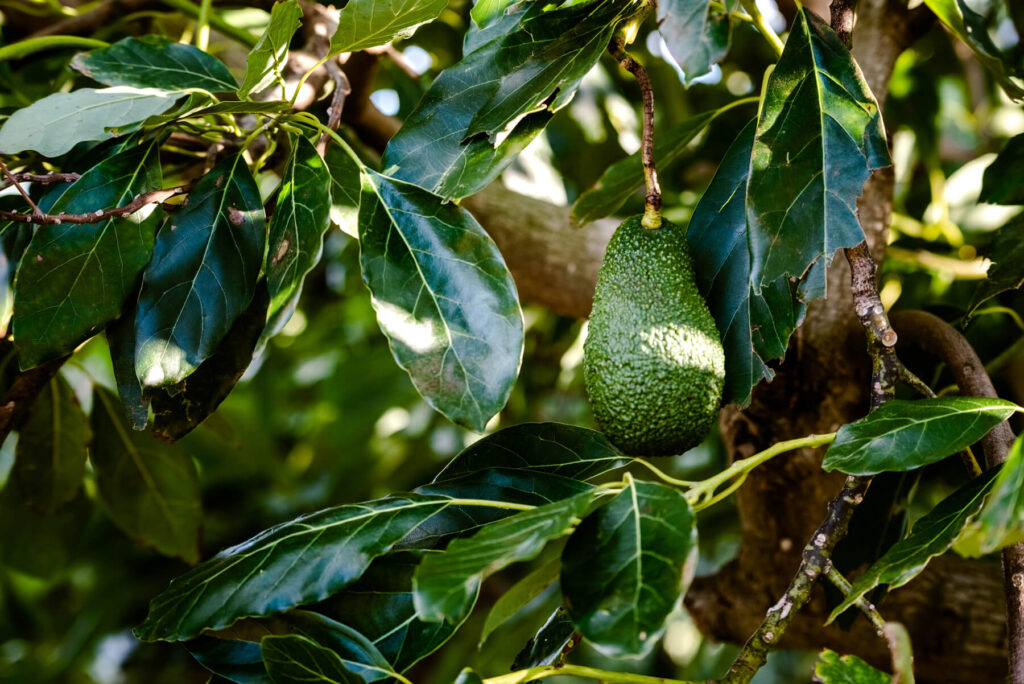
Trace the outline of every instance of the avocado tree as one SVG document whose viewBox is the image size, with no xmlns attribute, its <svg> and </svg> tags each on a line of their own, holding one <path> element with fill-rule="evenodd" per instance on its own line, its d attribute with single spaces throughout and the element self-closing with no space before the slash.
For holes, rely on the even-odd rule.
<svg viewBox="0 0 1024 684">
<path fill-rule="evenodd" d="M 778 648 L 821 651 L 788 681 L 971 681 L 1024 680 L 1024 439 L 1014 438 L 1024 401 L 1024 222 L 1024 13 L 1014 0 L 832 0 L 831 5 L 723 0 L 453 0 L 351 0 L 340 9 L 302 0 L 254 4 L 113 0 L 94 3 L 0 3 L 0 172 L 5 335 L 0 343 L 0 672 L 15 681 L 102 681 L 111 648 L 143 653 L 145 681 L 520 683 L 541 680 L 624 682 L 751 681 Z M 661 653 L 666 629 L 682 620 L 734 648 L 690 667 Z M 44 658 L 32 648 L 61 592 L 84 605 L 118 595 L 116 610 L 78 612 Z M 362 422 L 331 410 L 341 403 L 367 411 Z M 476 642 L 491 643 L 492 661 L 470 655 Z M 594 414 L 582 404 L 584 374 Z"/>
</svg>

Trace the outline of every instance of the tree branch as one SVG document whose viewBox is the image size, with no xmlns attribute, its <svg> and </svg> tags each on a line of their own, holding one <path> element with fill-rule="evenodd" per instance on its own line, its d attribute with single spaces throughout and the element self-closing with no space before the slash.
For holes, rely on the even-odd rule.
<svg viewBox="0 0 1024 684">
<path fill-rule="evenodd" d="M 11 173 L 9 177 L 0 183 L 0 190 L 6 189 L 16 182 L 21 183 L 32 183 L 49 184 L 63 182 L 74 182 L 80 178 L 80 174 L 74 173 L 57 173 L 52 173 L 39 174 L 29 173 Z"/>
<path fill-rule="evenodd" d="M 44 225 L 55 225 L 64 223 L 79 224 L 95 224 L 113 218 L 119 218 L 131 215 L 150 204 L 163 202 L 172 197 L 183 194 L 188 191 L 189 186 L 179 186 L 172 188 L 152 191 L 138 195 L 129 204 L 119 207 L 104 209 L 84 214 L 70 214 L 66 213 L 54 214 L 27 214 L 0 210 L 0 219 L 20 223 Z"/>
</svg>

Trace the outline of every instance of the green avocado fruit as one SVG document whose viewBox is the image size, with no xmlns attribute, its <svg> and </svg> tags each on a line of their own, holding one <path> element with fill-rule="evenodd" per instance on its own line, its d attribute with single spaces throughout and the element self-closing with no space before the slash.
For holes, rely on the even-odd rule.
<svg viewBox="0 0 1024 684">
<path fill-rule="evenodd" d="M 592 409 L 607 438 L 627 454 L 642 456 L 679 454 L 699 444 L 713 427 L 722 399 L 725 370 L 724 352 L 715 322 L 697 287 L 684 229 L 665 220 L 655 229 L 644 228 L 641 215 L 623 221 L 612 237 L 599 272 L 584 353 L 584 380 Z"/>
</svg>

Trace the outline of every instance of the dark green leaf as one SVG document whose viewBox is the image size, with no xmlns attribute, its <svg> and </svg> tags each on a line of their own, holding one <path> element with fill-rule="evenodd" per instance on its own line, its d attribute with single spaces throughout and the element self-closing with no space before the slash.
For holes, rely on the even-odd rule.
<svg viewBox="0 0 1024 684">
<path fill-rule="evenodd" d="M 46 513 L 53 513 L 74 498 L 79 489 L 85 470 L 88 446 L 93 436 L 88 421 L 70 385 L 59 375 L 48 382 L 33 404 L 27 421 L 20 432 L 11 476 L 20 490 L 25 503 Z"/>
<path fill-rule="evenodd" d="M 481 642 L 485 641 L 494 631 L 514 616 L 525 606 L 542 593 L 548 587 L 557 580 L 560 572 L 560 560 L 556 559 L 541 566 L 516 583 L 510 588 L 495 602 L 488 613 L 480 638 Z"/>
<path fill-rule="evenodd" d="M 252 93 L 261 91 L 275 82 L 283 80 L 283 72 L 288 56 L 290 41 L 300 26 L 303 12 L 296 0 L 284 0 L 273 5 L 269 22 L 264 33 L 247 57 L 247 68 L 242 84 L 237 90 L 237 94 L 240 99 L 247 99 Z"/>
<path fill-rule="evenodd" d="M 22 496 L 16 482 L 10 481 L 0 491 L 0 538 L 4 539 L 0 547 L 0 565 L 37 577 L 50 578 L 67 573 L 90 519 L 93 507 L 84 495 L 76 497 L 53 514 L 44 514 L 29 506 Z"/>
<path fill-rule="evenodd" d="M 566 609 L 559 607 L 549 618 L 537 633 L 528 643 L 524 649 L 517 654 L 512 666 L 513 670 L 527 669 L 534 667 L 552 665 L 564 660 L 567 645 L 572 640 L 575 633 L 576 627 Z"/>
<path fill-rule="evenodd" d="M 274 684 L 301 684 L 311 682 L 322 682 L 326 684 L 362 684 L 364 679 L 346 669 L 340 657 L 328 649 L 305 637 L 293 635 L 267 636 L 261 642 L 262 654 L 267 671 Z"/>
<path fill-rule="evenodd" d="M 682 70 L 688 83 L 705 74 L 728 52 L 730 39 L 730 22 L 728 13 L 711 8 L 707 0 L 662 0 L 657 4 L 658 29 L 672 57 Z"/>
<path fill-rule="evenodd" d="M 126 416 L 133 430 L 143 430 L 148 426 L 150 400 L 144 394 L 136 373 L 135 348 L 136 344 L 135 331 L 135 322 L 136 308 L 133 303 L 138 299 L 136 294 L 131 297 L 132 303 L 121 317 L 109 325 L 106 330 L 106 336 L 119 397 Z"/>
<path fill-rule="evenodd" d="M 83 74 L 105 85 L 176 90 L 202 89 L 212 92 L 233 91 L 238 85 L 222 61 L 191 45 L 173 42 L 162 36 L 150 35 L 139 38 L 125 38 L 107 47 L 77 54 L 72 60 L 71 66 Z"/>
<path fill-rule="evenodd" d="M 998 469 L 991 469 L 962 487 L 941 502 L 931 511 L 916 522 L 907 537 L 894 545 L 877 561 L 855 580 L 848 595 L 830 615 L 829 623 L 867 593 L 879 585 L 886 584 L 891 588 L 902 586 L 922 571 L 931 558 L 946 551 L 971 519 L 981 508 L 986 496 L 993 486 Z"/>
<path fill-rule="evenodd" d="M 821 653 L 814 669 L 815 679 L 823 684 L 890 684 L 891 676 L 872 667 L 858 657 L 850 655 L 842 656 L 826 648 Z"/>
<path fill-rule="evenodd" d="M 268 334 L 273 335 L 280 331 L 287 322 L 294 307 L 288 305 L 299 296 L 304 278 L 320 259 L 322 253 L 323 237 L 330 224 L 331 194 L 331 176 L 320 154 L 305 137 L 296 136 L 292 154 L 285 168 L 282 184 L 270 228 L 267 267 L 267 284 L 271 298 L 268 313 Z"/>
<path fill-rule="evenodd" d="M 982 188 L 979 198 L 980 202 L 1005 205 L 1024 204 L 1024 133 L 1010 139 L 996 158 L 984 171 Z"/>
<path fill-rule="evenodd" d="M 215 104 L 209 104 L 210 98 L 202 94 L 192 93 L 183 105 L 168 113 L 149 117 L 143 123 L 143 128 L 156 128 L 185 119 L 196 119 L 221 114 L 277 114 L 290 110 L 289 102 L 280 100 L 264 102 L 240 101 L 219 102 Z"/>
<path fill-rule="evenodd" d="M 265 217 L 259 191 L 242 156 L 238 155 L 224 159 L 199 181 L 189 196 L 188 205 L 170 218 L 158 233 L 152 262 L 145 272 L 136 323 L 136 350 L 137 374 L 144 387 L 159 387 L 177 384 L 214 353 L 217 345 L 252 300 L 264 256 L 266 241 Z"/>
<path fill-rule="evenodd" d="M 267 615 L 323 599 L 349 584 L 363 573 L 373 558 L 387 552 L 393 545 L 428 518 L 448 505 L 445 497 L 406 495 L 326 509 L 268 529 L 249 540 L 226 550 L 174 580 L 168 588 L 151 602 L 149 616 L 136 630 L 137 637 L 147 640 L 184 640 L 195 636 L 204 629 L 222 629 L 242 617 Z"/>
<path fill-rule="evenodd" d="M 360 205 L 361 183 L 361 175 L 359 167 L 346 151 L 336 144 L 328 145 L 325 155 L 326 166 L 330 174 L 330 220 L 352 237 L 358 237 L 358 214 Z"/>
<path fill-rule="evenodd" d="M 993 492 L 978 518 L 981 527 L 982 539 L 980 543 L 981 552 L 989 553 L 998 549 L 1007 544 L 1007 540 L 1014 541 L 1024 538 L 1024 437 L 1020 437 L 1014 444 L 993 486 Z"/>
<path fill-rule="evenodd" d="M 563 551 L 561 585 L 577 630 L 603 652 L 616 657 L 643 654 L 657 641 L 669 614 L 678 603 L 692 576 L 697 548 L 696 519 L 690 505 L 681 493 L 661 483 L 630 480 L 626 488 L 607 504 L 585 518 L 572 535 Z"/>
<path fill-rule="evenodd" d="M 484 30 L 474 34 L 485 43 L 469 46 L 463 59 L 440 75 L 385 150 L 382 166 L 386 173 L 451 200 L 471 195 L 491 182 L 544 127 L 554 111 L 569 102 L 578 81 L 597 60 L 606 47 L 617 22 L 628 4 L 607 0 L 594 3 L 568 6 L 546 11 L 544 3 L 525 3 L 493 25 L 503 30 Z M 488 139 L 505 128 L 510 123 L 507 137 L 496 145 Z M 534 112 L 512 125 L 513 119 L 527 112 Z M 488 133 L 473 138 L 475 132 Z"/>
<path fill-rule="evenodd" d="M 1015 404 L 1003 400 L 966 397 L 949 397 L 909 401 L 895 400 L 888 402 L 864 418 L 841 428 L 824 458 L 823 465 L 824 470 L 839 470 L 850 475 L 872 475 L 886 471 L 905 471 L 938 461 L 959 451 L 979 440 L 995 426 L 1020 409 Z"/>
<path fill-rule="evenodd" d="M 259 642 L 220 639 L 207 636 L 202 636 L 186 643 L 186 647 L 195 659 L 205 668 L 211 672 L 237 684 L 272 684 L 263 662 L 261 648 Z"/>
<path fill-rule="evenodd" d="M 781 278 L 771 286 L 760 289 L 751 281 L 751 257 L 747 239 L 748 229 L 745 207 L 750 158 L 756 123 L 752 121 L 740 133 L 726 153 L 714 178 L 695 209 L 686 235 L 691 249 L 698 287 L 715 319 L 726 353 L 726 375 L 723 402 L 749 403 L 752 388 L 763 379 L 770 380 L 774 374 L 766 363 L 784 357 L 790 336 L 799 324 L 805 307 L 796 297 L 795 288 L 787 278 Z"/>
<path fill-rule="evenodd" d="M 177 446 L 163 444 L 147 433 L 132 430 L 119 407 L 117 397 L 96 384 L 91 421 L 95 439 L 91 455 L 99 495 L 114 522 L 132 538 L 169 556 L 178 556 L 193 564 L 199 560 L 199 529 L 202 517 L 198 476 L 191 456 Z"/>
<path fill-rule="evenodd" d="M 110 130 L 140 122 L 153 115 L 162 113 L 172 106 L 182 93 L 155 89 L 140 89 L 121 86 L 100 89 L 82 88 L 68 93 L 58 92 L 41 99 L 11 115 L 0 129 L 0 154 L 14 154 L 32 149 L 47 157 L 57 157 L 69 151 L 80 142 L 109 140 L 114 134 Z"/>
<path fill-rule="evenodd" d="M 411 36 L 417 27 L 435 19 L 447 6 L 447 0 L 350 0 L 340 12 L 337 29 L 331 39 L 330 50 L 331 55 L 362 50 L 386 44 L 398 39 Z"/>
<path fill-rule="evenodd" d="M 497 247 L 467 210 L 447 203 L 419 188 L 369 171 L 365 172 L 360 207 L 360 261 L 381 328 L 388 337 L 395 357 L 429 404 L 455 422 L 482 432 L 488 420 L 504 406 L 517 376 L 523 347 L 523 322 L 516 289 Z"/>
<path fill-rule="evenodd" d="M 784 277 L 801 278 L 800 291 L 806 299 L 825 296 L 825 263 L 838 248 L 855 246 L 865 239 L 856 215 L 856 201 L 871 170 L 890 164 L 879 109 L 850 53 L 825 23 L 807 9 L 801 9 L 787 40 L 783 54 L 767 80 L 753 148 L 746 201 L 753 285 L 757 292 Z"/>
<path fill-rule="evenodd" d="M 65 355 L 120 315 L 130 295 L 135 292 L 141 274 L 152 256 L 156 227 L 163 213 L 151 206 L 130 216 L 91 224 L 79 225 L 67 223 L 40 227 L 33 238 L 19 269 L 15 285 L 13 331 L 21 349 L 20 362 L 23 368 L 31 368 L 45 361 Z M 136 195 L 161 187 L 161 174 L 156 144 L 147 144 L 125 150 L 91 168 L 57 198 L 49 212 L 83 213 L 128 204 Z"/>
<path fill-rule="evenodd" d="M 549 473 L 579 480 L 588 480 L 625 465 L 631 460 L 609 443 L 602 433 L 578 426 L 556 423 L 527 423 L 506 428 L 485 437 L 465 449 L 452 459 L 433 482 L 440 482 L 474 472 L 495 468 L 500 468 Z"/>
<path fill-rule="evenodd" d="M 468 613 L 476 599 L 482 579 L 515 562 L 529 560 L 537 556 L 548 542 L 569 532 L 594 498 L 593 491 L 586 491 L 568 498 L 515 514 L 500 521 L 489 524 L 472 536 L 455 539 L 443 553 L 427 555 L 416 571 L 414 579 L 414 598 L 418 617 L 428 621 L 453 620 Z"/>
<path fill-rule="evenodd" d="M 972 313 L 982 304 L 991 298 L 1003 292 L 1020 288 L 1024 283 L 1024 217 L 1012 221 L 999 230 L 992 245 L 984 252 L 994 262 L 988 267 L 987 277 L 979 283 L 968 309 L 968 314 Z"/>
<path fill-rule="evenodd" d="M 484 680 L 470 668 L 464 668 L 459 674 L 454 683 L 455 684 L 484 684 Z"/>
</svg>

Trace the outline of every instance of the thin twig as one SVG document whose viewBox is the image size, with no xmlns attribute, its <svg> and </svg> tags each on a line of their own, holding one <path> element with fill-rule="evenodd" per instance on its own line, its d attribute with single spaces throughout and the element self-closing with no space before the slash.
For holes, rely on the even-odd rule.
<svg viewBox="0 0 1024 684">
<path fill-rule="evenodd" d="M 884 632 L 885 626 L 885 621 L 879 613 L 873 604 L 862 596 L 853 603 L 868 619 L 875 628 L 877 633 L 881 636 Z M 832 584 L 842 593 L 844 597 L 849 595 L 852 587 L 851 583 L 837 570 L 832 566 L 830 566 L 827 573 L 827 577 Z"/>
<path fill-rule="evenodd" d="M 113 218 L 119 218 L 131 215 L 149 204 L 161 203 L 172 197 L 183 194 L 188 190 L 190 186 L 178 186 L 172 188 L 152 191 L 138 195 L 129 204 L 119 207 L 104 209 L 84 214 L 46 214 L 41 212 L 37 215 L 5 211 L 0 210 L 0 219 L 21 223 L 44 225 L 55 225 L 64 223 L 79 224 L 95 224 Z"/>
<path fill-rule="evenodd" d="M 335 88 L 330 106 L 328 110 L 328 128 L 333 131 L 338 130 L 347 96 L 351 93 L 351 86 L 347 76 L 334 59 L 326 62 L 327 70 L 335 84 Z M 317 144 L 317 148 L 321 155 L 325 153 L 331 137 L 324 131 Z"/>
<path fill-rule="evenodd" d="M 13 186 L 15 181 L 22 183 L 33 183 L 48 184 L 64 182 L 74 182 L 80 178 L 80 174 L 74 173 L 48 173 L 44 174 L 24 173 L 11 173 L 6 179 L 0 182 L 0 191 Z"/>
<path fill-rule="evenodd" d="M 6 178 L 6 187 L 13 185 L 29 205 L 33 213 L 32 215 L 37 218 L 43 215 L 43 213 L 22 186 L 3 161 L 0 159 L 0 170 Z"/>
</svg>

